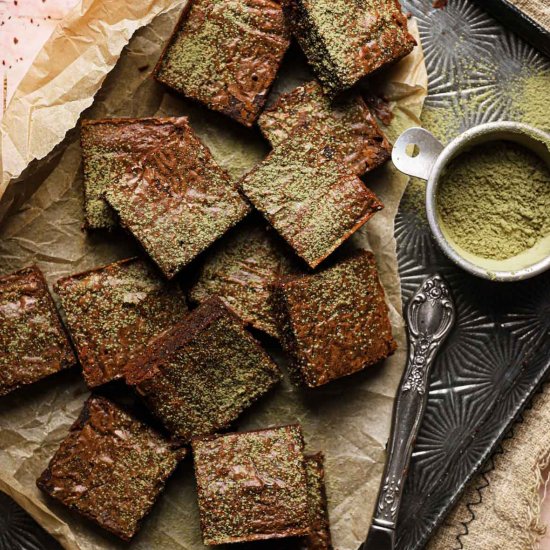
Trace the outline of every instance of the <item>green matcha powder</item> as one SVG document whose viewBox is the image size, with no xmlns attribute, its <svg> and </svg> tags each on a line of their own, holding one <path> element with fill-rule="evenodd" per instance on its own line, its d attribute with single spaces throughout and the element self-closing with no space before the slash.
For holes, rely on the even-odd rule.
<svg viewBox="0 0 550 550">
<path fill-rule="evenodd" d="M 513 142 L 495 141 L 480 145 L 460 155 L 450 163 L 440 181 L 437 198 L 438 212 L 448 235 L 456 244 L 474 255 L 495 260 L 503 260 L 514 256 L 532 247 L 543 238 L 550 235 L 550 171 L 542 159 L 525 147 Z"/>
</svg>

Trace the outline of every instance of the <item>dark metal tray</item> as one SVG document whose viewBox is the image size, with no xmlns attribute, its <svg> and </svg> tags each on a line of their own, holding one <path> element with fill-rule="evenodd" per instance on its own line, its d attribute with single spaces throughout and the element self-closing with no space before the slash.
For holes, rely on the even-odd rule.
<svg viewBox="0 0 550 550">
<path fill-rule="evenodd" d="M 505 25 L 511 28 L 526 40 L 538 49 L 547 55 L 550 55 L 550 32 L 518 7 L 508 0 L 475 0 L 480 6 L 488 11 Z M 534 0 L 543 4 L 546 0 Z"/>
<path fill-rule="evenodd" d="M 446 260 L 432 239 L 426 222 L 418 212 L 419 202 L 405 199 L 396 220 L 396 233 L 404 299 L 407 300 L 424 277 L 435 272 L 442 273 L 450 284 L 457 307 L 457 324 L 437 358 L 431 375 L 428 405 L 414 451 L 398 523 L 398 548 L 410 550 L 422 548 L 460 495 L 466 483 L 475 475 L 497 446 L 550 369 L 550 273 L 519 283 L 491 283 L 468 275 Z M 441 9 L 433 8 L 431 0 L 403 0 L 404 7 L 417 18 L 428 70 L 430 89 L 426 104 L 428 112 L 426 126 L 446 142 L 468 127 L 487 121 L 519 118 L 532 123 L 518 107 L 518 86 L 521 80 L 545 70 L 550 71 L 550 62 L 530 46 L 501 26 L 469 0 L 451 0 Z M 546 94 L 549 111 L 550 94 Z"/>
<path fill-rule="evenodd" d="M 61 546 L 22 508 L 4 493 L 0 492 L 0 550 L 62 550 Z"/>
</svg>

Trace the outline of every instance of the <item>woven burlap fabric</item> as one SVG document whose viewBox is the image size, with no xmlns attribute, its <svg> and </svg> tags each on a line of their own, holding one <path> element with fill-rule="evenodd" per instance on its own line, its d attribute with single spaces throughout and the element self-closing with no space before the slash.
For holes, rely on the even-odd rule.
<svg viewBox="0 0 550 550">
<path fill-rule="evenodd" d="M 533 550 L 537 548 L 539 540 L 546 530 L 540 521 L 540 500 L 539 489 L 543 483 L 542 472 L 548 465 L 550 454 L 550 385 L 547 385 L 542 393 L 535 397 L 532 407 L 524 413 L 522 422 L 515 425 L 512 435 L 503 442 L 501 451 L 493 457 L 494 468 L 476 477 L 469 485 L 462 498 L 449 515 L 428 546 L 428 550 Z"/>
<path fill-rule="evenodd" d="M 522 11 L 542 27 L 550 31 L 550 0 L 507 0 L 512 4 Z"/>
</svg>

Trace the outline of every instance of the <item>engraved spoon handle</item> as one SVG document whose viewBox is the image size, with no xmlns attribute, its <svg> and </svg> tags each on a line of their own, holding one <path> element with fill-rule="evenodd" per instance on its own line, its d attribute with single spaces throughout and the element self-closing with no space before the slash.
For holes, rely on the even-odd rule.
<svg viewBox="0 0 550 550">
<path fill-rule="evenodd" d="M 395 545 L 395 528 L 400 505 L 403 487 L 412 451 L 426 405 L 429 373 L 438 349 L 450 331 L 455 319 L 455 308 L 447 285 L 440 275 L 434 275 L 425 280 L 410 301 L 407 312 L 409 343 L 408 361 L 399 387 L 394 405 L 392 427 L 388 443 L 386 464 L 371 527 L 366 542 L 361 546 L 362 550 L 392 550 Z"/>
</svg>

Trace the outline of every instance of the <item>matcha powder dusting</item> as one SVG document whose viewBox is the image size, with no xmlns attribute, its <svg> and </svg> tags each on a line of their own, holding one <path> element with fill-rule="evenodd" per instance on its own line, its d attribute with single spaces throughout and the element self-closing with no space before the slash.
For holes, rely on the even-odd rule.
<svg viewBox="0 0 550 550">
<path fill-rule="evenodd" d="M 480 145 L 460 155 L 450 163 L 440 181 L 437 199 L 438 210 L 445 232 L 457 245 L 476 256 L 496 260 L 504 260 L 525 251 L 550 234 L 550 171 L 542 159 L 530 150 L 512 142 L 496 141 Z"/>
</svg>

